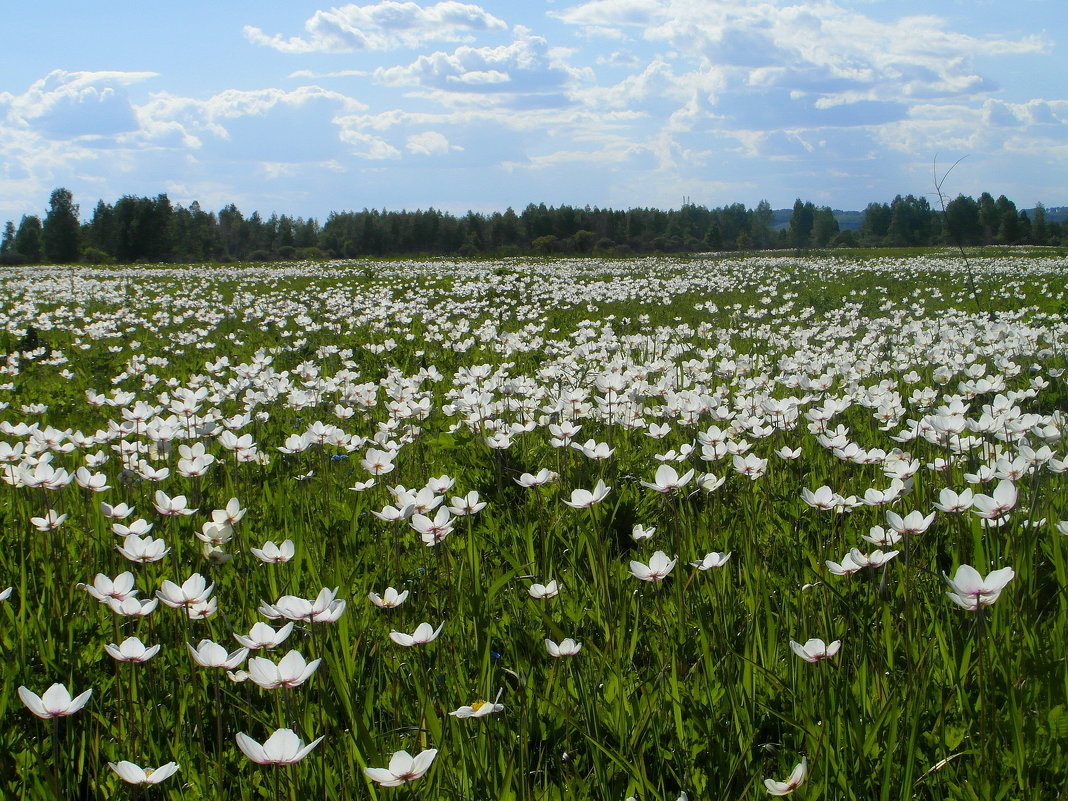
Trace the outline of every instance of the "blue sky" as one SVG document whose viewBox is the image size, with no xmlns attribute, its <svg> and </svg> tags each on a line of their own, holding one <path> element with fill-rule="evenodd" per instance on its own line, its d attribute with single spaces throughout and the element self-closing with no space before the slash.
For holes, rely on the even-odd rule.
<svg viewBox="0 0 1068 801">
<path fill-rule="evenodd" d="M 710 206 L 767 199 L 776 207 L 790 206 L 796 196 L 848 210 L 903 194 L 931 193 L 933 161 L 944 167 L 966 155 L 944 185 L 949 194 L 1005 194 L 1022 206 L 1068 204 L 1068 64 L 1063 0 L 946 0 L 936 3 L 907 0 L 485 0 L 481 2 L 372 0 L 332 6 L 300 0 L 85 3 L 41 0 L 4 9 L 5 46 L 0 54 L 0 220 L 45 211 L 51 189 L 67 186 L 87 216 L 98 199 L 167 193 L 173 201 L 214 210 L 231 201 L 244 211 L 324 218 L 332 210 L 374 208 L 494 211 L 528 204 L 677 207 L 684 199 Z"/>
</svg>

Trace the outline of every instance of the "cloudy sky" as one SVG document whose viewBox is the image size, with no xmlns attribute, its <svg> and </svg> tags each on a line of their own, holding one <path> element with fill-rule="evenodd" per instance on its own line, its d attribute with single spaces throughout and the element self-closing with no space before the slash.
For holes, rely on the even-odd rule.
<svg viewBox="0 0 1068 801">
<path fill-rule="evenodd" d="M 710 206 L 762 200 L 786 208 L 798 197 L 844 209 L 932 191 L 932 168 L 966 157 L 945 183 L 949 194 L 1005 194 L 1022 206 L 1068 204 L 1068 19 L 1061 0 L 485 0 L 375 0 L 332 6 L 298 0 L 253 2 L 108 0 L 104 2 L 42 0 L 5 7 L 0 72 L 0 220 L 46 211 L 50 190 L 67 186 L 87 216 L 98 199 L 165 193 L 174 201 L 215 210 L 232 201 L 243 210 L 325 218 L 329 211 L 364 207 L 493 211 L 528 203 L 676 208 L 684 199 Z"/>
</svg>

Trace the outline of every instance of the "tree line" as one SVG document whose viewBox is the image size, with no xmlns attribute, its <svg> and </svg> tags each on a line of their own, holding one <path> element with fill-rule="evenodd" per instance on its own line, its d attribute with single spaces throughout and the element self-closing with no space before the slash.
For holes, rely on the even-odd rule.
<svg viewBox="0 0 1068 801">
<path fill-rule="evenodd" d="M 444 255 L 600 254 L 621 256 L 635 253 L 845 247 L 909 247 L 948 244 L 969 246 L 997 244 L 1068 245 L 1068 225 L 1049 219 L 1041 203 L 1028 214 L 1003 195 L 995 199 L 988 192 L 975 199 L 961 194 L 936 210 L 925 197 L 897 196 L 889 203 L 869 203 L 856 228 L 842 227 L 833 209 L 797 199 L 788 217 L 762 200 L 754 209 L 738 203 L 712 209 L 686 201 L 679 209 L 636 208 L 625 210 L 531 204 L 523 210 L 459 216 L 433 209 L 412 211 L 361 210 L 330 213 L 326 221 L 274 214 L 264 219 L 257 211 L 246 217 L 233 203 L 216 212 L 206 211 L 195 201 L 187 207 L 171 202 L 164 193 L 153 198 L 124 196 L 112 205 L 99 200 L 90 218 L 83 222 L 71 191 L 60 187 L 51 193 L 47 216 L 24 215 L 18 226 L 8 220 L 0 238 L 0 264 L 266 261 L 334 257 Z"/>
</svg>

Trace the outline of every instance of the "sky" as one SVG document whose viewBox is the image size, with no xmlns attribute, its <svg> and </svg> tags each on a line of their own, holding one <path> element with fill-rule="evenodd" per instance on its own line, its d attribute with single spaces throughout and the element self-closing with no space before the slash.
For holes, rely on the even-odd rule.
<svg viewBox="0 0 1068 801">
<path fill-rule="evenodd" d="M 98 200 L 166 193 L 173 202 L 215 210 L 234 202 L 243 212 L 325 218 L 330 212 L 368 208 L 491 212 L 536 203 L 617 208 L 770 203 L 789 208 L 796 197 L 846 210 L 903 194 L 933 196 L 936 174 L 948 195 L 1004 194 L 1021 206 L 1068 204 L 1068 18 L 1061 0 L 484 0 L 373 0 L 332 6 L 303 0 L 189 0 L 167 4 L 134 0 L 36 0 L 6 7 L 0 66 L 0 221 L 46 212 L 52 189 L 66 186 L 87 218 Z"/>
</svg>

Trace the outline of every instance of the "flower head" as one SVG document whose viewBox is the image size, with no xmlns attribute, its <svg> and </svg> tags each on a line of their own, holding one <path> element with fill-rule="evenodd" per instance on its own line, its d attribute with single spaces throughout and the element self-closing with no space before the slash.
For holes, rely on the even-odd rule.
<svg viewBox="0 0 1068 801">
<path fill-rule="evenodd" d="M 815 663 L 833 657 L 840 649 L 841 641 L 837 640 L 827 644 L 821 639 L 813 638 L 806 641 L 803 645 L 795 641 L 791 640 L 789 644 L 792 651 L 803 660 L 810 663 Z"/>
<path fill-rule="evenodd" d="M 555 658 L 569 657 L 577 655 L 581 649 L 582 645 L 570 638 L 566 638 L 558 644 L 548 639 L 543 640 L 549 655 Z"/>
<path fill-rule="evenodd" d="M 287 728 L 281 728 L 272 733 L 269 738 L 261 744 L 244 733 L 238 733 L 235 738 L 239 748 L 249 759 L 258 764 L 285 765 L 293 764 L 305 758 L 325 737 L 321 736 L 306 745 L 301 740 L 293 731 Z"/>
<path fill-rule="evenodd" d="M 789 778 L 784 781 L 778 781 L 771 779 L 765 779 L 765 785 L 769 794 L 773 796 L 784 796 L 789 794 L 803 783 L 807 775 L 807 758 L 803 757 L 801 762 L 794 768 Z"/>
<path fill-rule="evenodd" d="M 396 644 L 407 647 L 424 644 L 434 641 L 439 636 L 444 624 L 440 624 L 435 630 L 430 623 L 422 622 L 416 628 L 412 634 L 395 631 L 390 632 L 390 639 Z"/>
<path fill-rule="evenodd" d="M 45 719 L 72 715 L 84 707 L 92 694 L 92 690 L 87 690 L 72 699 L 71 695 L 64 685 L 54 682 L 40 697 L 24 686 L 20 686 L 17 691 L 20 698 L 26 707 L 35 715 L 40 718 Z"/>
<path fill-rule="evenodd" d="M 672 571 L 678 559 L 671 559 L 662 551 L 656 551 L 650 559 L 648 565 L 637 561 L 630 561 L 630 572 L 634 577 L 644 581 L 653 582 L 661 582 Z"/>
<path fill-rule="evenodd" d="M 179 770 L 179 766 L 173 761 L 156 768 L 142 768 L 131 762 L 123 760 L 117 763 L 108 762 L 109 767 L 125 782 L 135 785 L 151 785 L 158 784 L 168 778 Z"/>
<path fill-rule="evenodd" d="M 1001 592 L 1014 577 L 1014 571 L 1010 566 L 992 571 L 984 579 L 974 567 L 963 563 L 958 568 L 952 580 L 943 574 L 952 591 L 947 593 L 950 599 L 966 610 L 975 611 L 984 606 L 990 606 L 997 600 Z"/>
<path fill-rule="evenodd" d="M 429 769 L 437 754 L 437 749 L 429 749 L 413 757 L 406 751 L 402 750 L 393 754 L 387 768 L 364 768 L 364 772 L 367 777 L 384 787 L 391 787 L 398 786 L 422 777 Z"/>
</svg>

